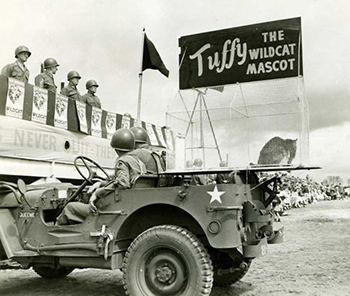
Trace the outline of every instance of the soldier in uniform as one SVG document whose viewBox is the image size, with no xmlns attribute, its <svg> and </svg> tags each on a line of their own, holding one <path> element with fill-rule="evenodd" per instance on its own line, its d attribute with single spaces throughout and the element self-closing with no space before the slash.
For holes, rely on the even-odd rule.
<svg viewBox="0 0 350 296">
<path fill-rule="evenodd" d="M 208 175 L 204 174 L 200 174 L 196 175 L 193 175 L 192 178 L 192 184 L 197 185 L 208 185 L 210 180 L 209 179 Z M 196 170 L 201 170 L 202 168 L 203 161 L 199 158 L 196 158 L 193 163 L 193 169 Z"/>
<path fill-rule="evenodd" d="M 56 93 L 57 87 L 55 84 L 54 79 L 54 74 L 56 74 L 59 65 L 55 59 L 53 58 L 46 58 L 43 64 L 45 69 L 44 73 L 41 73 L 35 77 L 35 85 L 45 89 L 47 89 L 55 93 Z"/>
<path fill-rule="evenodd" d="M 72 99 L 83 102 L 82 98 L 77 88 L 77 86 L 81 77 L 77 71 L 70 71 L 67 75 L 67 79 L 69 82 L 67 86 L 62 89 L 60 93 L 65 96 Z"/>
<path fill-rule="evenodd" d="M 115 190 L 116 187 L 123 189 L 130 188 L 133 184 L 138 176 L 145 173 L 146 169 L 144 163 L 136 156 L 129 153 L 134 150 L 135 142 L 135 138 L 132 132 L 127 129 L 119 129 L 114 134 L 111 140 L 111 147 L 114 148 L 118 156 L 115 168 L 115 174 L 111 181 L 96 182 L 88 191 L 91 195 L 89 202 L 89 204 L 78 202 L 69 202 L 57 219 L 57 223 L 60 225 L 82 223 L 91 212 L 97 211 L 97 208 L 103 207 L 103 198 L 111 192 Z"/>
<path fill-rule="evenodd" d="M 15 49 L 15 58 L 17 59 L 14 63 L 6 65 L 1 71 L 1 75 L 19 80 L 25 83 L 28 83 L 29 77 L 30 74 L 28 69 L 26 68 L 25 63 L 31 55 L 31 53 L 27 46 L 20 46 Z"/>
<path fill-rule="evenodd" d="M 100 100 L 95 94 L 97 90 L 98 85 L 99 86 L 95 80 L 88 80 L 86 83 L 86 88 L 88 91 L 82 98 L 85 103 L 91 106 L 101 108 L 101 104 Z"/>
<path fill-rule="evenodd" d="M 146 130 L 141 127 L 133 127 L 129 130 L 134 133 L 135 139 L 135 150 L 131 152 L 131 155 L 135 155 L 145 164 L 147 172 L 153 174 L 157 174 L 158 172 L 157 164 L 153 156 L 152 157 L 152 152 L 149 148 L 149 145 L 147 144 L 148 140 L 148 135 Z"/>
</svg>

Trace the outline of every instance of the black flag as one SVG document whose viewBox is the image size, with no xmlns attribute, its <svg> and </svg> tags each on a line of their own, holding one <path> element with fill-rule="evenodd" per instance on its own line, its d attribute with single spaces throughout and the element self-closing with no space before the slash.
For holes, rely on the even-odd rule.
<svg viewBox="0 0 350 296">
<path fill-rule="evenodd" d="M 153 43 L 147 38 L 146 33 L 144 37 L 143 56 L 142 71 L 149 69 L 159 70 L 161 73 L 167 77 L 169 77 L 169 71 L 164 64 L 162 60 Z"/>
</svg>

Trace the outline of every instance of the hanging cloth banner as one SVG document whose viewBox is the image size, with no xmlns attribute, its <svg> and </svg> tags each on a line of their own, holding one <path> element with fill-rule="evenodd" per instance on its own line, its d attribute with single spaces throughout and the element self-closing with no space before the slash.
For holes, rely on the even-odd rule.
<svg viewBox="0 0 350 296">
<path fill-rule="evenodd" d="M 76 101 L 76 105 L 79 122 L 79 128 L 81 132 L 88 134 L 88 130 L 86 112 L 86 104 L 79 101 Z"/>
<path fill-rule="evenodd" d="M 164 139 L 161 127 L 157 126 L 156 125 L 156 130 L 161 146 L 166 147 L 167 147 L 165 139 Z"/>
<path fill-rule="evenodd" d="M 48 90 L 35 86 L 33 86 L 33 101 L 32 112 L 31 117 L 32 121 L 44 124 L 46 124 L 47 120 L 47 116 L 48 96 Z"/>
<path fill-rule="evenodd" d="M 158 141 L 152 125 L 153 124 L 147 123 L 146 124 L 146 128 L 151 144 L 154 145 L 158 146 L 159 144 L 159 142 Z"/>
<path fill-rule="evenodd" d="M 129 129 L 131 125 L 131 117 L 128 115 L 123 115 L 122 117 L 121 128 L 124 128 Z"/>
<path fill-rule="evenodd" d="M 25 86 L 24 83 L 18 80 L 11 78 L 9 78 L 8 83 L 8 91 L 7 91 L 5 115 L 22 119 L 23 115 L 24 97 L 25 90 Z"/>
<path fill-rule="evenodd" d="M 68 98 L 60 94 L 56 94 L 55 106 L 54 121 L 54 126 L 57 127 L 65 129 L 69 128 L 68 127 L 68 115 L 67 117 L 68 111 Z"/>
<path fill-rule="evenodd" d="M 102 137 L 102 130 L 101 126 L 102 116 L 102 110 L 98 108 L 94 107 L 92 107 L 91 126 L 91 133 L 93 136 Z"/>
<path fill-rule="evenodd" d="M 116 130 L 117 116 L 116 114 L 111 112 L 107 112 L 105 126 L 106 124 L 107 138 L 107 139 L 111 139 L 113 135 Z"/>
</svg>

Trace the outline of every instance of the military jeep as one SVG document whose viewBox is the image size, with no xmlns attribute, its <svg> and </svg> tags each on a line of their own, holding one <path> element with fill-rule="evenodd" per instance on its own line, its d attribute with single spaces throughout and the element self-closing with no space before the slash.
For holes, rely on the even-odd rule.
<svg viewBox="0 0 350 296">
<path fill-rule="evenodd" d="M 21 179 L 16 183 L 0 181 L 0 249 L 1 259 L 9 258 L 18 262 L 25 268 L 31 268 L 43 278 L 63 278 L 77 268 L 122 269 L 124 286 L 126 294 L 135 296 L 168 295 L 209 295 L 213 285 L 220 286 L 230 285 L 241 279 L 247 272 L 253 259 L 267 254 L 267 244 L 281 242 L 283 235 L 283 229 L 273 230 L 273 216 L 270 205 L 275 196 L 278 178 L 275 177 L 260 183 L 256 173 L 263 170 L 277 170 L 282 168 L 249 168 L 233 171 L 227 167 L 213 171 L 203 170 L 187 170 L 155 175 L 143 175 L 138 178 L 131 189 L 116 189 L 97 203 L 98 211 L 89 215 L 83 223 L 71 225 L 57 225 L 56 218 L 67 203 L 77 200 L 88 202 L 87 188 L 97 178 L 109 178 L 107 173 L 102 177 L 98 171 L 103 170 L 97 163 L 85 157 L 78 157 L 74 165 L 85 181 L 79 186 L 62 183 L 34 185 L 25 185 Z M 192 184 L 192 175 L 230 173 L 233 177 L 231 183 L 197 186 Z M 78 158 L 88 170 L 83 169 L 77 163 Z M 164 179 L 168 180 L 164 187 Z"/>
</svg>

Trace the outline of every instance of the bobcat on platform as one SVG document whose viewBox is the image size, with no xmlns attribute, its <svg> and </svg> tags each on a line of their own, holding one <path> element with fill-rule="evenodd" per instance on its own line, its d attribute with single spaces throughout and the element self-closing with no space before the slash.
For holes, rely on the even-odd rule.
<svg viewBox="0 0 350 296">
<path fill-rule="evenodd" d="M 277 165 L 284 164 L 291 164 L 294 159 L 296 155 L 297 145 L 297 139 L 294 140 L 290 139 L 283 139 L 279 137 L 274 137 L 268 141 L 263 147 L 260 152 L 258 164 L 273 164 Z"/>
</svg>

